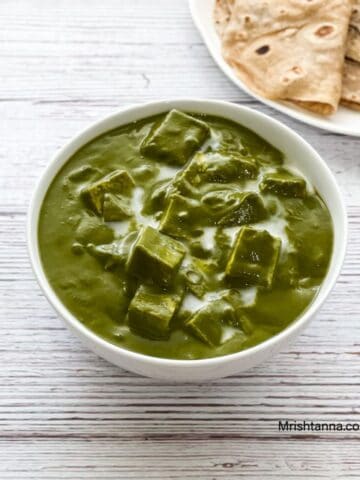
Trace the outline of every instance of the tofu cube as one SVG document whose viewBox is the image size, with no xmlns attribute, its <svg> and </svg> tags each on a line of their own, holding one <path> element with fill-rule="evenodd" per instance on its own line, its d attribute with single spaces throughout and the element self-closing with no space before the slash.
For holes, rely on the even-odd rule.
<svg viewBox="0 0 360 480">
<path fill-rule="evenodd" d="M 219 218 L 216 224 L 225 227 L 229 227 L 239 225 L 239 226 L 258 222 L 264 220 L 267 216 L 267 211 L 261 198 L 259 195 L 253 192 L 242 192 L 238 193 L 236 192 L 228 195 L 224 210 L 218 212 Z"/>
<path fill-rule="evenodd" d="M 170 197 L 169 203 L 162 216 L 160 224 L 160 231 L 174 237 L 181 238 L 189 238 L 189 233 L 191 236 L 191 231 L 194 230 L 196 221 L 201 215 L 200 211 L 201 207 L 198 202 L 189 199 L 180 195 L 175 194 Z"/>
<path fill-rule="evenodd" d="M 155 340 L 164 340 L 168 338 L 170 334 L 170 322 L 181 301 L 181 297 L 176 294 L 164 293 L 153 287 L 142 285 L 137 290 L 128 308 L 128 323 L 132 332 L 145 338 Z"/>
<path fill-rule="evenodd" d="M 80 221 L 77 227 L 75 235 L 76 240 L 81 244 L 86 245 L 90 243 L 95 245 L 109 243 L 114 239 L 114 231 L 108 225 L 104 224 L 102 220 L 95 216 L 84 215 Z"/>
<path fill-rule="evenodd" d="M 210 134 L 210 129 L 206 123 L 191 116 L 176 110 L 172 110 L 167 115 L 161 124 L 145 138 L 141 146 L 141 153 L 145 155 L 171 164 L 184 165 L 192 155 L 203 143 Z"/>
<path fill-rule="evenodd" d="M 178 271 L 185 254 L 185 249 L 181 243 L 163 234 L 151 227 L 148 226 L 142 229 L 132 249 L 126 266 L 127 272 L 141 279 L 149 280 L 158 285 L 165 287 L 169 287 L 172 283 Z"/>
<path fill-rule="evenodd" d="M 254 330 L 254 326 L 248 314 L 249 305 L 244 306 L 243 298 L 240 292 L 240 290 L 230 289 L 222 296 L 223 300 L 229 303 L 233 307 L 235 314 L 232 320 L 231 325 L 236 328 L 242 331 L 247 335 L 251 335 Z M 245 292 L 242 288 L 241 292 Z M 255 305 L 253 303 L 251 306 Z"/>
<path fill-rule="evenodd" d="M 172 190 L 186 197 L 190 196 L 192 197 L 196 196 L 197 193 L 202 180 L 198 172 L 198 158 L 201 154 L 197 153 L 183 168 L 178 171 L 172 182 Z"/>
<path fill-rule="evenodd" d="M 211 183 L 225 183 L 232 182 L 243 179 L 253 179 L 257 177 L 259 169 L 255 161 L 241 157 L 232 153 L 226 153 L 222 154 L 218 153 L 210 154 L 203 154 L 199 153 L 196 157 L 198 160 L 200 174 L 203 179 L 204 180 Z"/>
<path fill-rule="evenodd" d="M 116 195 L 111 193 L 104 193 L 103 212 L 103 217 L 105 221 L 121 221 L 126 219 L 132 216 L 132 212 L 130 207 L 126 198 L 120 195 Z"/>
<path fill-rule="evenodd" d="M 272 193 L 279 196 L 297 198 L 304 198 L 306 195 L 306 183 L 304 179 L 293 175 L 285 169 L 281 169 L 276 172 L 266 174 L 263 179 L 260 185 L 260 190 L 263 192 L 267 192 Z"/>
<path fill-rule="evenodd" d="M 255 161 L 238 157 L 233 154 L 230 156 L 217 153 L 207 153 L 197 152 L 190 162 L 177 174 L 173 182 L 174 187 L 184 196 L 192 195 L 196 195 L 199 188 L 206 183 L 217 183 L 224 184 L 244 179 L 253 179 L 257 177 L 258 173 L 258 167 Z"/>
<path fill-rule="evenodd" d="M 241 193 L 237 193 L 233 194 L 234 204 L 218 223 L 223 226 L 233 226 L 254 223 L 264 220 L 267 216 L 267 211 L 261 198 L 259 195 L 253 192 L 245 192 Z"/>
<path fill-rule="evenodd" d="M 222 299 L 217 299 L 206 305 L 194 313 L 186 323 L 186 326 L 193 335 L 203 342 L 210 346 L 219 346 L 223 341 L 223 329 L 225 325 L 232 325 L 235 321 L 235 313 L 233 307 Z"/>
<path fill-rule="evenodd" d="M 272 237 L 266 230 L 262 231 L 256 230 L 249 227 L 243 227 L 239 232 L 227 263 L 225 272 L 227 277 L 238 279 L 238 284 L 243 287 L 247 286 L 256 285 L 267 287 L 271 287 L 274 274 L 280 253 L 281 241 L 279 238 Z"/>
<path fill-rule="evenodd" d="M 82 190 L 81 195 L 85 203 L 97 214 L 102 215 L 103 211 L 104 197 L 105 193 L 129 195 L 131 192 L 135 184 L 133 179 L 127 171 L 118 169 L 114 171 L 97 181 L 89 185 Z"/>
</svg>

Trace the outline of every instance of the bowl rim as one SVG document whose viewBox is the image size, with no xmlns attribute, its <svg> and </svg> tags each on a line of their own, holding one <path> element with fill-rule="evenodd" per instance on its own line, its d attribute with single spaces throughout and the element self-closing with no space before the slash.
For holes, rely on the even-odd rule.
<svg viewBox="0 0 360 480">
<path fill-rule="evenodd" d="M 132 360 L 157 366 L 193 368 L 198 367 L 209 367 L 247 358 L 273 348 L 287 338 L 291 338 L 301 331 L 323 304 L 334 286 L 342 268 L 346 250 L 348 231 L 346 208 L 340 189 L 329 167 L 316 150 L 295 131 L 276 119 L 254 109 L 228 101 L 199 98 L 171 98 L 164 100 L 156 100 L 123 107 L 115 110 L 80 130 L 58 149 L 46 166 L 36 184 L 30 202 L 27 217 L 26 231 L 28 252 L 32 269 L 39 285 L 45 296 L 58 315 L 62 318 L 68 328 L 75 332 L 80 339 L 96 346 L 117 356 L 127 357 Z M 337 251 L 333 248 L 330 264 L 335 261 L 331 273 L 329 269 L 314 299 L 301 315 L 283 330 L 266 340 L 250 348 L 230 354 L 215 357 L 196 359 L 175 359 L 163 357 L 157 357 L 133 351 L 117 345 L 95 334 L 71 313 L 60 300 L 51 286 L 45 274 L 40 256 L 38 241 L 38 224 L 41 207 L 46 194 L 55 176 L 72 155 L 68 153 L 76 144 L 75 152 L 100 135 L 117 127 L 107 128 L 103 132 L 100 128 L 112 120 L 118 120 L 118 126 L 133 122 L 126 119 L 127 114 L 139 112 L 138 120 L 155 114 L 146 114 L 142 115 L 142 111 L 152 107 L 157 109 L 158 113 L 165 112 L 172 108 L 182 108 L 188 111 L 192 109 L 184 105 L 195 104 L 195 111 L 199 111 L 201 106 L 220 107 L 227 109 L 235 109 L 258 119 L 272 123 L 293 141 L 308 149 L 318 164 L 320 164 L 327 177 L 326 181 L 336 195 L 336 201 L 341 218 L 337 223 L 341 222 L 342 230 L 342 235 Z M 331 209 L 324 200 L 329 211 L 334 225 L 334 221 Z M 218 115 L 227 119 L 226 112 Z M 91 139 L 86 139 L 91 134 Z"/>
</svg>

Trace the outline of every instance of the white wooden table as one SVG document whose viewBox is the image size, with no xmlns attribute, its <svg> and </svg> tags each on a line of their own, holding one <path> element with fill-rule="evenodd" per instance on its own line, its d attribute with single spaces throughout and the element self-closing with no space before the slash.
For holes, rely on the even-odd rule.
<svg viewBox="0 0 360 480">
<path fill-rule="evenodd" d="M 340 421 L 360 421 L 360 167 L 360 140 L 327 133 L 298 123 L 250 99 L 229 82 L 213 63 L 192 23 L 185 0 L 0 0 L 0 266 L 0 479 L 7 479 L 236 479 L 360 479 L 360 432 L 292 434 L 278 431 L 278 419 Z M 291 347 L 266 364 L 245 374 L 208 384 L 188 385 L 165 384 L 136 376 L 110 365 L 87 350 L 66 329 L 42 295 L 31 271 L 26 250 L 25 231 L 26 212 L 35 182 L 55 150 L 80 129 L 121 106 L 146 100 L 182 96 L 196 96 L 223 99 L 252 106 L 279 119 L 301 133 L 326 159 L 341 185 L 348 206 L 350 238 L 346 263 L 335 289 L 315 321 Z"/>
</svg>

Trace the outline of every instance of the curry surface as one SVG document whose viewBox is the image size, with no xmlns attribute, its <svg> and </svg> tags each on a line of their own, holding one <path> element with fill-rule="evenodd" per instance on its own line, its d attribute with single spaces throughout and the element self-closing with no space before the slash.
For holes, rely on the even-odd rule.
<svg viewBox="0 0 360 480">
<path fill-rule="evenodd" d="M 240 230 L 244 224 L 237 219 L 224 226 L 215 211 L 214 219 L 204 220 L 204 214 L 189 216 L 184 235 L 170 235 L 183 245 L 186 252 L 186 265 L 196 264 L 206 278 L 203 292 L 195 293 L 186 288 L 180 295 L 182 300 L 171 320 L 168 338 L 154 339 L 129 328 L 128 309 L 136 291 L 142 283 L 141 274 L 132 275 L 125 266 L 127 258 L 122 262 L 111 262 L 103 247 L 128 235 L 129 248 L 124 255 L 128 257 L 142 224 L 148 224 L 158 229 L 163 220 L 168 201 L 163 192 L 173 188 L 174 179 L 180 170 L 187 168 L 193 154 L 185 166 L 175 165 L 153 152 L 149 156 L 140 151 L 141 144 L 164 122 L 165 114 L 123 126 L 98 137 L 73 155 L 56 176 L 49 188 L 42 206 L 39 223 L 39 244 L 43 267 L 52 287 L 66 308 L 88 328 L 110 342 L 130 350 L 154 356 L 181 359 L 196 359 L 229 354 L 254 346 L 283 330 L 307 308 L 316 294 L 326 273 L 331 256 L 333 236 L 331 219 L 328 211 L 321 199 L 307 183 L 305 194 L 280 193 L 260 186 L 265 176 L 288 165 L 280 152 L 248 129 L 224 119 L 210 116 L 191 115 L 210 126 L 211 135 L 196 149 L 206 156 L 219 152 L 225 160 L 229 152 L 237 154 L 255 166 L 257 173 L 244 179 L 220 168 L 220 174 L 197 185 L 190 176 L 190 191 L 179 191 L 182 196 L 202 206 L 204 198 L 209 199 L 211 213 L 213 197 L 218 202 L 229 193 L 255 191 L 265 206 L 267 216 L 248 225 L 254 229 L 266 230 L 274 237 L 281 239 L 281 247 L 270 285 L 258 285 L 234 278 L 226 278 L 224 272 Z M 125 221 L 107 223 L 85 202 L 82 193 L 85 188 L 117 169 L 126 169 L 136 184 L 129 200 L 131 214 Z M 208 308 L 207 314 L 210 319 L 217 316 L 221 297 L 228 294 L 232 297 L 231 307 L 241 313 L 239 323 L 235 324 L 220 320 L 224 330 L 220 341 L 213 343 L 206 342 L 189 328 L 189 320 L 200 309 Z M 180 291 L 184 282 L 179 269 L 181 280 L 176 277 L 172 288 L 161 287 L 164 292 Z M 178 227 L 172 222 L 170 228 Z"/>
</svg>

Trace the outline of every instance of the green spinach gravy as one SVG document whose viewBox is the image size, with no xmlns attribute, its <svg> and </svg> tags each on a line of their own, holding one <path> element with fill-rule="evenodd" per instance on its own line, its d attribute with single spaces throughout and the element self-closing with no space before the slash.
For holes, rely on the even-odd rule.
<svg viewBox="0 0 360 480">
<path fill-rule="evenodd" d="M 121 347 L 153 356 L 181 359 L 198 359 L 234 353 L 260 343 L 284 329 L 306 309 L 316 294 L 327 271 L 332 251 L 333 233 L 331 219 L 327 208 L 308 182 L 287 162 L 282 153 L 247 128 L 222 118 L 173 111 L 120 127 L 93 140 L 73 155 L 53 180 L 42 205 L 39 223 L 39 243 L 43 266 L 52 287 L 67 309 L 89 329 L 106 340 Z"/>
</svg>

